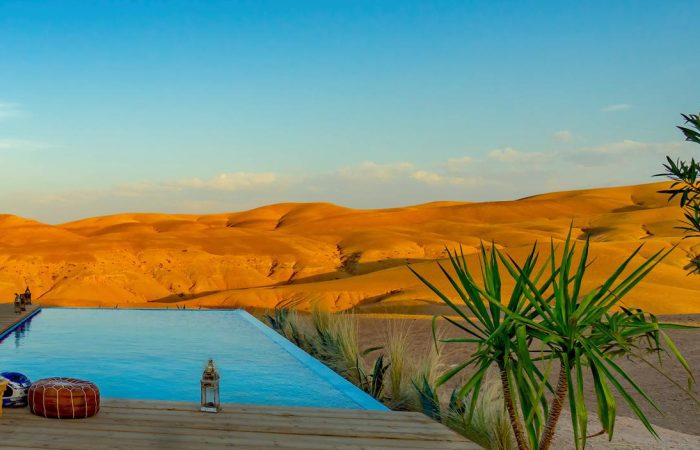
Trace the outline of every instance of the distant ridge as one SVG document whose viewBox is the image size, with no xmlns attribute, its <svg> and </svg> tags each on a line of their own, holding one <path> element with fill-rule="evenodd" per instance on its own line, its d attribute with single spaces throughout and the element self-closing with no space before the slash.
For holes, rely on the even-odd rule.
<svg viewBox="0 0 700 450">
<path fill-rule="evenodd" d="M 432 260 L 445 256 L 444 248 L 462 245 L 467 253 L 475 252 L 481 241 L 493 242 L 519 258 L 534 241 L 562 240 L 573 219 L 575 237 L 591 237 L 593 256 L 597 258 L 590 271 L 599 281 L 639 243 L 647 243 L 641 255 L 680 242 L 679 248 L 629 297 L 628 306 L 642 306 L 658 313 L 700 313 L 700 277 L 685 275 L 688 256 L 700 253 L 699 239 L 683 239 L 676 227 L 683 213 L 658 192 L 666 183 L 547 193 L 512 201 L 474 203 L 439 201 L 405 207 L 367 210 L 353 209 L 328 203 L 281 203 L 239 212 L 207 214 L 126 213 L 82 219 L 54 226 L 11 215 L 0 215 L 0 301 L 9 302 L 27 281 L 43 304 L 80 306 L 229 307 L 270 307 L 294 297 L 303 308 L 315 300 L 335 309 L 358 308 L 362 311 L 388 312 L 399 311 L 429 313 L 437 309 L 435 299 L 404 266 L 408 261 L 432 279 L 442 280 Z"/>
</svg>

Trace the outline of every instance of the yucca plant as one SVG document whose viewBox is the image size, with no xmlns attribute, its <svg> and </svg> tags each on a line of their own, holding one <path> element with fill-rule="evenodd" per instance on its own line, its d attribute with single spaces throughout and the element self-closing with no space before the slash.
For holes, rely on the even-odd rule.
<svg viewBox="0 0 700 450">
<path fill-rule="evenodd" d="M 667 251 L 659 250 L 627 275 L 622 275 L 642 247 L 637 248 L 603 283 L 584 294 L 582 288 L 588 267 L 589 241 L 585 241 L 578 263 L 574 265 L 576 250 L 569 230 L 559 262 L 554 244 L 550 243 L 550 255 L 539 270 L 535 270 L 537 258 L 536 246 L 521 265 L 492 246 L 489 258 L 482 245 L 481 258 L 482 285 L 478 284 L 470 273 L 463 255 L 448 253 L 459 283 L 441 266 L 443 272 L 465 305 L 474 317 L 470 317 L 448 297 L 418 274 L 419 278 L 468 323 L 470 327 L 446 318 L 470 337 L 452 339 L 447 342 L 471 342 L 477 344 L 477 352 L 464 362 L 443 375 L 442 380 L 449 379 L 468 366 L 476 366 L 476 373 L 460 388 L 460 394 L 471 392 L 471 403 L 476 398 L 486 369 L 495 364 L 501 374 L 504 400 L 519 449 L 548 449 L 551 445 L 561 411 L 568 396 L 576 447 L 585 447 L 588 415 L 584 397 L 584 369 L 589 371 L 594 385 L 599 418 L 604 432 L 612 439 L 616 407 L 611 385 L 622 397 L 649 431 L 656 436 L 654 429 L 623 383 L 627 383 L 652 406 L 657 407 L 649 397 L 612 358 L 622 355 L 633 355 L 640 342 L 653 343 L 647 347 L 652 351 L 658 351 L 661 337 L 692 378 L 689 367 L 673 342 L 662 330 L 666 328 L 691 328 L 647 319 L 643 312 L 621 314 L 615 312 L 622 298 L 648 274 L 673 248 Z M 515 281 L 515 286 L 507 303 L 501 298 L 499 261 Z M 548 370 L 555 361 L 559 363 L 559 374 L 555 390 L 546 381 Z M 546 401 L 545 388 L 552 392 L 551 401 Z M 543 375 L 538 366 L 538 362 L 548 368 Z M 517 405 L 522 414 L 516 414 Z"/>
<path fill-rule="evenodd" d="M 693 387 L 694 377 L 689 367 L 683 359 L 679 361 L 688 374 L 688 384 L 684 387 L 660 368 L 663 361 L 662 354 L 668 355 L 668 351 L 661 345 L 661 337 L 665 340 L 672 353 L 677 350 L 674 343 L 664 334 L 656 330 L 652 325 L 651 330 L 635 341 L 625 343 L 625 339 L 616 339 L 616 342 L 608 344 L 602 348 L 606 354 L 630 356 L 637 361 L 642 362 L 662 376 L 681 390 L 700 407 L 700 400 L 693 394 Z M 629 321 L 636 322 L 636 325 L 643 325 L 647 323 L 657 323 L 658 319 L 653 314 L 645 313 L 640 309 L 632 309 L 621 307 L 619 311 L 608 315 L 603 323 L 605 328 L 610 328 L 604 332 L 617 336 L 621 330 L 625 330 L 628 326 L 624 323 Z M 645 358 L 648 354 L 658 356 L 658 365 L 653 364 Z M 621 344 L 625 347 L 620 348 Z"/>
<path fill-rule="evenodd" d="M 658 349 L 660 335 L 693 379 L 689 367 L 673 342 L 661 329 L 668 328 L 688 328 L 683 326 L 647 321 L 642 311 L 622 315 L 614 313 L 623 297 L 674 249 L 659 250 L 627 275 L 622 275 L 643 246 L 638 247 L 601 285 L 584 294 L 580 291 L 588 268 L 589 240 L 585 241 L 578 263 L 574 265 L 575 247 L 569 230 L 559 264 L 557 263 L 553 242 L 551 246 L 551 270 L 559 273 L 551 286 L 550 295 L 543 295 L 533 282 L 527 281 L 526 297 L 539 311 L 538 321 L 513 315 L 515 320 L 521 322 L 518 353 L 522 359 L 531 354 L 524 337 L 537 339 L 550 355 L 546 357 L 556 359 L 560 366 L 558 380 L 547 421 L 538 447 L 542 450 L 550 448 L 564 400 L 568 397 L 574 436 L 577 448 L 586 444 L 588 415 L 584 397 L 584 369 L 588 369 L 594 385 L 599 419 L 604 432 L 612 439 L 616 414 L 616 403 L 611 387 L 620 395 L 652 435 L 658 437 L 647 417 L 624 385 L 625 382 L 654 408 L 659 408 L 637 383 L 614 361 L 614 356 L 633 355 L 632 349 L 638 347 L 640 342 L 655 343 L 647 348 L 653 351 Z M 511 259 L 516 274 L 522 274 L 522 269 Z"/>
<path fill-rule="evenodd" d="M 386 385 L 386 373 L 390 366 L 390 363 L 386 363 L 383 354 L 380 354 L 375 360 L 370 373 L 366 373 L 362 368 L 361 364 L 358 363 L 358 365 L 360 376 L 360 388 L 379 401 L 384 401 L 385 399 L 384 393 Z"/>
<path fill-rule="evenodd" d="M 547 405 L 539 393 L 547 383 L 545 376 L 527 358 L 528 370 L 522 370 L 522 361 L 518 359 L 516 332 L 520 324 L 512 316 L 536 318 L 538 312 L 526 300 L 525 294 L 526 280 L 537 282 L 543 277 L 544 270 L 535 271 L 538 258 L 535 245 L 522 267 L 522 271 L 509 298 L 502 299 L 501 277 L 499 260 L 504 258 L 493 244 L 489 253 L 482 244 L 480 255 L 481 271 L 483 287 L 479 285 L 470 272 L 462 248 L 459 253 L 446 250 L 456 277 L 452 275 L 438 262 L 439 267 L 459 297 L 463 306 L 459 306 L 430 282 L 409 266 L 410 270 L 461 318 L 466 323 L 461 323 L 446 316 L 442 318 L 466 333 L 467 337 L 444 339 L 445 343 L 476 344 L 477 349 L 470 358 L 447 371 L 436 381 L 438 386 L 444 384 L 467 367 L 473 367 L 477 370 L 461 387 L 456 394 L 457 398 L 469 397 L 468 414 L 472 414 L 479 399 L 479 394 L 486 373 L 494 364 L 498 369 L 503 392 L 504 405 L 508 413 L 518 448 L 522 450 L 529 448 L 526 429 L 531 441 L 538 439 Z M 554 274 L 542 283 L 543 290 L 551 284 Z M 506 314 L 500 305 L 505 299 L 510 315 Z M 525 413 L 525 417 L 520 417 L 519 408 Z"/>
<path fill-rule="evenodd" d="M 442 413 L 440 401 L 438 394 L 436 385 L 430 381 L 426 375 L 421 375 L 417 380 L 411 380 L 418 398 L 418 402 L 420 406 L 420 412 L 433 419 L 439 422 L 442 420 Z"/>
</svg>

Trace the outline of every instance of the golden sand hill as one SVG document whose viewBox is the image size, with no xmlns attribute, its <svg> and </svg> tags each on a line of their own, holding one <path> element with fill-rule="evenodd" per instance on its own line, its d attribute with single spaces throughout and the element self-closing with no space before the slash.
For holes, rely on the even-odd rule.
<svg viewBox="0 0 700 450">
<path fill-rule="evenodd" d="M 627 298 L 626 304 L 659 313 L 700 313 L 700 276 L 688 276 L 685 269 L 689 256 L 700 254 L 700 239 L 681 239 L 682 233 L 674 228 L 682 217 L 680 209 L 655 192 L 663 187 L 662 183 L 635 186 L 552 193 L 513 201 L 476 203 L 442 202 L 393 209 L 359 210 L 324 203 L 278 204 L 243 212 L 210 215 L 128 214 L 91 218 L 55 226 L 13 216 L 0 216 L 0 300 L 8 302 L 28 283 L 41 304 L 69 306 L 170 307 L 185 305 L 190 308 L 271 307 L 291 299 L 303 307 L 316 300 L 338 310 L 353 307 L 369 312 L 437 312 L 436 299 L 405 267 L 407 263 L 448 289 L 433 260 L 445 257 L 444 248 L 462 245 L 472 261 L 481 241 L 492 241 L 518 259 L 523 257 L 535 240 L 548 244 L 550 237 L 560 243 L 573 219 L 575 237 L 592 237 L 591 283 L 598 283 L 640 243 L 646 244 L 637 261 L 657 250 L 680 242 L 679 247 Z"/>
</svg>

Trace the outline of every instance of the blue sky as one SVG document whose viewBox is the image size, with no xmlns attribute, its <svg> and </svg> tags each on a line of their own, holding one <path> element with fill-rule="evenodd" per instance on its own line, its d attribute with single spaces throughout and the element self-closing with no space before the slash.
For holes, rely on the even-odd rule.
<svg viewBox="0 0 700 450">
<path fill-rule="evenodd" d="M 687 157 L 698 150 L 683 142 L 674 125 L 680 124 L 680 113 L 700 111 L 700 92 L 696 87 L 700 64 L 689 36 L 696 35 L 700 2 L 623 2 L 367 1 L 89 2 L 0 0 L 0 211 L 54 223 L 87 216 L 129 211 L 212 212 L 238 210 L 281 201 L 327 201 L 363 208 L 406 205 L 435 200 L 488 200 L 509 199 L 554 190 L 650 182 L 666 154 Z"/>
</svg>

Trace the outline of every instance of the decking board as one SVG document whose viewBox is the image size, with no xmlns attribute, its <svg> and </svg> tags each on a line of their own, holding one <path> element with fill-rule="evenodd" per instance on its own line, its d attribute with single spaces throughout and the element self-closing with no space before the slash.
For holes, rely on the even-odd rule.
<svg viewBox="0 0 700 450">
<path fill-rule="evenodd" d="M 324 418 L 317 415 L 304 416 L 305 408 L 282 408 L 292 414 L 266 416 L 263 411 L 275 412 L 276 407 L 253 408 L 259 411 L 249 416 L 243 410 L 244 405 L 224 404 L 226 413 L 212 414 L 200 413 L 194 404 L 135 401 L 137 408 L 129 409 L 129 400 L 118 400 L 113 407 L 111 399 L 104 399 L 100 413 L 93 418 L 73 420 L 47 419 L 31 415 L 27 409 L 7 409 L 0 421 L 0 448 L 61 448 L 80 449 L 125 448 L 168 448 L 172 449 L 211 448 L 215 449 L 232 448 L 349 449 L 370 448 L 401 449 L 475 449 L 480 448 L 440 424 L 430 421 L 416 420 L 416 413 L 381 412 L 381 420 L 357 415 L 346 418 Z"/>
</svg>

